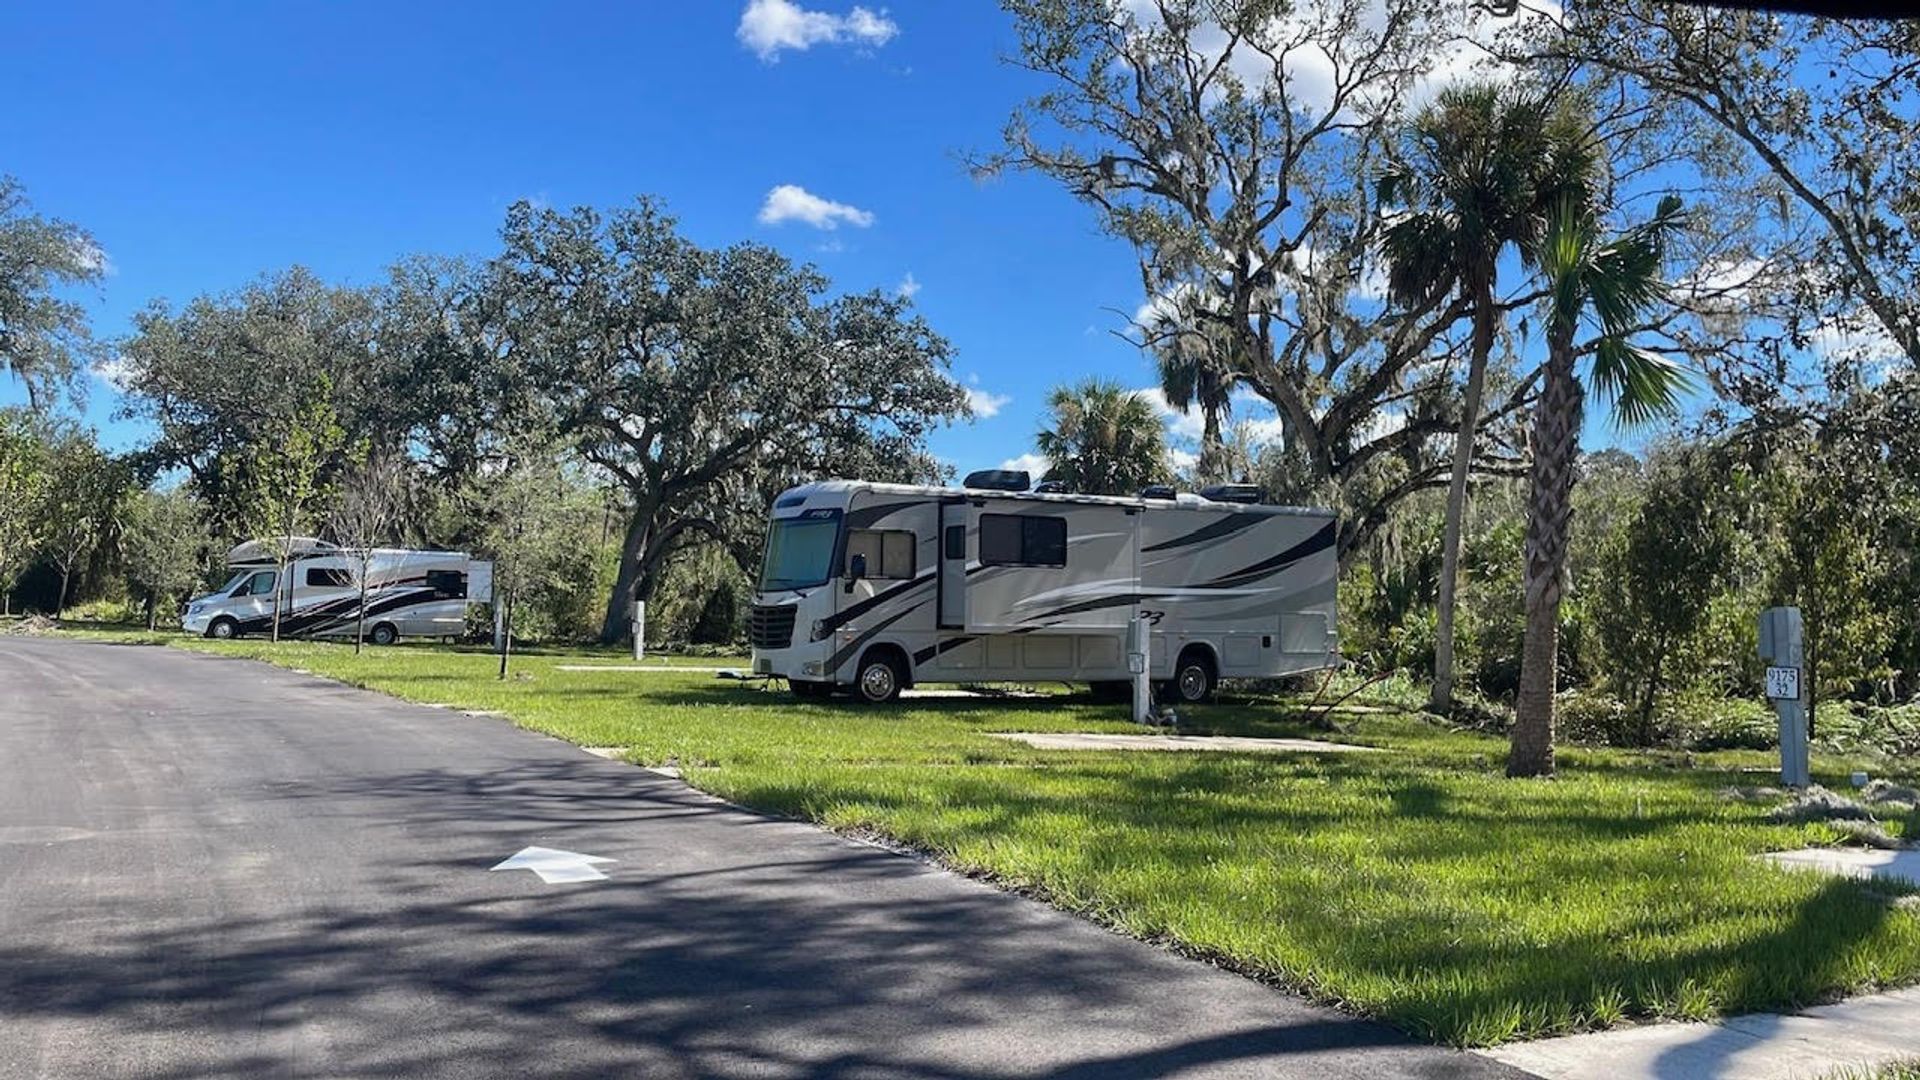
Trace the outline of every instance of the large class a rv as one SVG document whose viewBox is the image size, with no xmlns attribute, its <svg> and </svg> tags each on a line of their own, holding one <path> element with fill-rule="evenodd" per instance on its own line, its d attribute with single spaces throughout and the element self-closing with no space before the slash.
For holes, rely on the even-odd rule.
<svg viewBox="0 0 1920 1080">
<path fill-rule="evenodd" d="M 1326 668 L 1337 661 L 1335 521 L 1331 511 L 1259 504 L 1249 488 L 1208 489 L 1213 498 L 1152 487 L 1136 498 L 1029 491 L 1025 473 L 994 471 L 972 474 L 961 489 L 833 480 L 799 486 L 777 497 L 750 623 L 754 673 L 784 677 L 799 697 L 823 697 L 842 689 L 871 702 L 887 701 L 916 683 L 1028 680 L 1082 681 L 1118 691 L 1130 677 L 1125 645 L 1129 621 L 1137 616 L 1150 623 L 1149 673 L 1162 695 L 1180 702 L 1206 701 L 1221 678 L 1278 676 Z"/>
<path fill-rule="evenodd" d="M 311 538 L 296 538 L 290 543 L 285 576 L 276 581 L 277 543 L 252 541 L 233 548 L 226 559 L 232 575 L 218 590 L 189 600 L 182 617 L 183 630 L 215 638 L 231 638 L 270 631 L 278 602 L 282 636 L 354 636 L 359 620 L 362 563 L 359 553 Z M 471 559 L 466 553 L 375 548 L 366 561 L 366 635 L 374 644 L 391 644 L 403 636 L 448 637 L 463 633 L 468 605 L 491 600 L 491 563 Z"/>
</svg>

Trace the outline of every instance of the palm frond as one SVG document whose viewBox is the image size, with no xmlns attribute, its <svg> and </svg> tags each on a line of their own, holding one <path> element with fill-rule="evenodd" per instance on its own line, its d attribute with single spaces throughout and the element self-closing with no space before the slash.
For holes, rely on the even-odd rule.
<svg viewBox="0 0 1920 1080">
<path fill-rule="evenodd" d="M 1595 347 L 1592 377 L 1594 389 L 1608 403 L 1617 422 L 1628 427 L 1642 426 L 1677 413 L 1681 398 L 1693 389 L 1693 380 L 1682 367 L 1660 354 L 1632 344 L 1621 337 L 1611 335 L 1601 339 Z"/>
</svg>

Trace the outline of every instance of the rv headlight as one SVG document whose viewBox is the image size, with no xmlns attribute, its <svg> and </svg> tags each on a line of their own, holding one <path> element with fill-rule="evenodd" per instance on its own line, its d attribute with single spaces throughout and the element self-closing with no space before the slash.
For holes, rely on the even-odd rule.
<svg viewBox="0 0 1920 1080">
<path fill-rule="evenodd" d="M 820 640 L 827 635 L 827 631 L 824 620 L 814 620 L 811 625 L 810 633 L 811 637 L 810 639 L 815 641 Z"/>
<path fill-rule="evenodd" d="M 808 661 L 802 664 L 803 673 L 812 676 L 817 676 L 823 674 L 823 663 L 820 661 Z"/>
</svg>

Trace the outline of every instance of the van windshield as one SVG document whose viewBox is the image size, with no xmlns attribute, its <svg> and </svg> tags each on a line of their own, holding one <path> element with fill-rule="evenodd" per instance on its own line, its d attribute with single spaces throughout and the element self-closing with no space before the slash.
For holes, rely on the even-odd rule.
<svg viewBox="0 0 1920 1080">
<path fill-rule="evenodd" d="M 801 517 L 775 520 L 771 525 L 759 588 L 763 591 L 809 588 L 825 583 L 830 576 L 839 530 L 839 510 L 814 510 Z"/>
</svg>

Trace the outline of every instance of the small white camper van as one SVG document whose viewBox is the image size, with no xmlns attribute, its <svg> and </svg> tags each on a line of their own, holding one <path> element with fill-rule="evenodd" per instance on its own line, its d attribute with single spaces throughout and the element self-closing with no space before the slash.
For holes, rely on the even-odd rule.
<svg viewBox="0 0 1920 1080">
<path fill-rule="evenodd" d="M 1177 702 L 1205 701 L 1222 678 L 1279 676 L 1329 667 L 1337 661 L 1335 520 L 1331 511 L 1259 504 L 1257 489 L 1222 486 L 1197 496 L 1154 487 L 1134 498 L 1029 491 L 1026 473 L 993 471 L 971 475 L 961 490 L 839 480 L 799 486 L 777 497 L 750 623 L 754 673 L 784 677 L 798 696 L 821 697 L 843 688 L 868 701 L 887 701 L 915 683 L 1008 680 L 1084 681 L 1109 689 L 1129 679 L 1125 643 L 1128 624 L 1137 615 L 1150 623 L 1150 676 Z"/>
<path fill-rule="evenodd" d="M 216 638 L 232 638 L 269 631 L 278 602 L 282 636 L 354 636 L 359 621 L 361 560 L 358 554 L 312 538 L 294 539 L 283 579 L 276 583 L 277 544 L 255 541 L 232 548 L 226 561 L 234 573 L 222 588 L 189 601 L 181 621 L 184 630 Z M 491 564 L 458 552 L 375 549 L 366 563 L 366 635 L 375 644 L 390 644 L 404 636 L 454 636 L 463 632 L 467 605 L 491 600 Z"/>
</svg>

